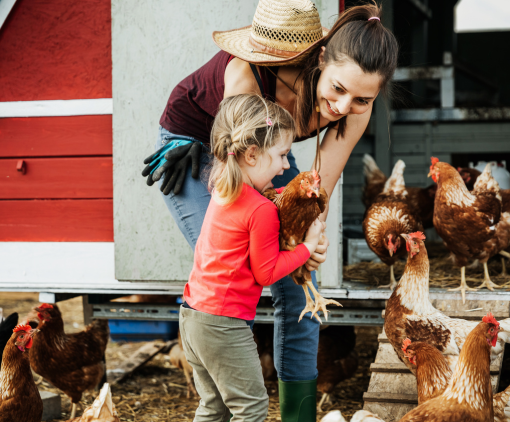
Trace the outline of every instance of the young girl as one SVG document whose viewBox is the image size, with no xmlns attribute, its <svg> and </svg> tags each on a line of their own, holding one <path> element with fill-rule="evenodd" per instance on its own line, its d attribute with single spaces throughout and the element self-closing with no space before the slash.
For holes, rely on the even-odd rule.
<svg viewBox="0 0 510 422">
<path fill-rule="evenodd" d="M 213 125 L 211 137 L 215 160 L 210 179 L 212 196 L 195 250 L 194 266 L 184 290 L 185 303 L 180 312 L 180 328 L 183 345 L 187 360 L 194 369 L 196 388 L 201 398 L 194 421 L 228 421 L 231 412 L 233 421 L 255 422 L 264 421 L 267 415 L 268 399 L 256 346 L 251 329 L 263 286 L 271 285 L 305 263 L 316 249 L 323 224 L 317 219 L 308 231 L 304 242 L 293 251 L 279 251 L 279 220 L 276 206 L 260 194 L 272 185 L 271 180 L 289 167 L 287 156 L 295 135 L 294 121 L 289 113 L 279 106 L 250 93 L 223 99 Z"/>
</svg>

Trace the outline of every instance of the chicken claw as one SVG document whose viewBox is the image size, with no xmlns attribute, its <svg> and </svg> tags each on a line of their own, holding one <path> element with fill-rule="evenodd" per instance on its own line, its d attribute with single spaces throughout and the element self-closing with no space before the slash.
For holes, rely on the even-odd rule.
<svg viewBox="0 0 510 422">
<path fill-rule="evenodd" d="M 392 264 L 390 267 L 390 283 L 386 285 L 380 285 L 376 287 L 379 288 L 388 288 L 392 291 L 395 289 L 398 283 L 397 282 L 394 275 L 394 267 Z"/>
<path fill-rule="evenodd" d="M 460 290 L 461 292 L 463 304 L 466 302 L 465 295 L 466 290 L 469 291 L 475 291 L 479 290 L 475 288 L 471 288 L 467 286 L 465 275 L 465 266 L 461 268 L 461 284 L 459 287 L 455 288 L 448 289 L 448 291 L 456 291 Z"/>
<path fill-rule="evenodd" d="M 306 283 L 314 295 L 315 306 L 312 312 L 312 316 L 316 316 L 317 319 L 322 323 L 318 315 L 318 311 L 320 310 L 323 312 L 326 322 L 328 319 L 328 311 L 326 305 L 330 304 L 334 304 L 338 306 L 343 306 L 338 302 L 331 299 L 326 299 L 321 296 L 315 288 L 312 282 L 310 281 Z"/>
<path fill-rule="evenodd" d="M 484 268 L 484 279 L 483 283 L 479 286 L 476 288 L 479 289 L 485 287 L 492 291 L 495 288 L 502 288 L 502 286 L 500 286 L 491 281 L 488 270 L 488 266 L 487 262 L 483 264 Z"/>
<path fill-rule="evenodd" d="M 306 302 L 306 306 L 301 313 L 298 322 L 300 322 L 304 315 L 308 312 L 312 312 L 312 317 L 315 316 L 319 322 L 319 323 L 323 324 L 320 318 L 316 313 L 314 316 L 314 312 L 315 304 L 309 293 L 308 289 L 307 284 L 303 284 L 302 287 L 305 293 Z"/>
</svg>

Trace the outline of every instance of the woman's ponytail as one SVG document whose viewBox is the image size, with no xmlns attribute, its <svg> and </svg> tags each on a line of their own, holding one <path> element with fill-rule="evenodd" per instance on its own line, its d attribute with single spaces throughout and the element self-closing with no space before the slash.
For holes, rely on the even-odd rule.
<svg viewBox="0 0 510 422">
<path fill-rule="evenodd" d="M 317 85 L 321 72 L 325 66 L 331 63 L 342 63 L 346 60 L 350 60 L 357 64 L 365 73 L 377 73 L 381 78 L 381 91 L 387 94 L 390 81 L 397 66 L 398 54 L 398 44 L 392 32 L 383 26 L 381 22 L 382 8 L 374 2 L 368 4 L 352 7 L 341 14 L 329 32 L 319 43 L 302 70 L 302 79 L 299 87 L 298 100 L 296 104 L 296 123 L 298 136 L 306 136 L 310 133 L 308 126 L 315 107 Z M 339 122 L 339 135 L 343 136 L 345 130 L 346 118 L 342 118 Z M 322 47 L 325 47 L 323 66 L 319 65 L 319 57 L 322 51 Z"/>
</svg>

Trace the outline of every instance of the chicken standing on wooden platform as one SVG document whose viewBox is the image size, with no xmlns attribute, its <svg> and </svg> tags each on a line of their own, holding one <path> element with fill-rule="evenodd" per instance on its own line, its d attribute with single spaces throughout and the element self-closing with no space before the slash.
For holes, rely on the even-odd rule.
<svg viewBox="0 0 510 422">
<path fill-rule="evenodd" d="M 475 183 L 473 191 L 469 192 L 460 174 L 451 166 L 433 157 L 429 174 L 438 186 L 434 210 L 434 225 L 438 233 L 451 253 L 455 264 L 461 268 L 461 284 L 458 288 L 449 290 L 460 290 L 465 304 L 465 290 L 477 290 L 467 286 L 465 276 L 465 266 L 477 259 L 484 265 L 484 281 L 478 288 L 486 287 L 491 290 L 501 287 L 492 282 L 489 275 L 487 261 L 493 256 L 503 251 L 510 245 L 510 213 L 502 211 L 502 200 L 498 184 L 492 176 L 490 162 Z"/>
<path fill-rule="evenodd" d="M 434 347 L 424 342 L 412 342 L 407 338 L 402 347 L 405 357 L 412 364 L 416 366 L 416 372 L 418 396 L 418 403 L 421 404 L 442 394 L 446 389 L 449 383 L 453 373 L 443 355 Z M 494 422 L 510 422 L 510 416 L 505 416 L 505 409 L 510 412 L 510 385 L 505 390 L 494 395 L 493 399 L 494 417 Z"/>
<path fill-rule="evenodd" d="M 434 200 L 437 187 L 434 184 L 424 188 L 414 187 L 406 187 L 407 194 L 406 201 L 411 209 L 412 214 L 420 220 L 424 229 L 433 227 L 433 222 Z M 377 165 L 374 159 L 366 153 L 363 158 L 364 168 L 365 182 L 362 199 L 367 210 L 374 202 L 379 194 L 383 192 L 387 178 Z"/>
<path fill-rule="evenodd" d="M 406 239 L 408 258 L 403 275 L 397 287 L 387 302 L 384 327 L 388 339 L 399 357 L 414 374 L 417 370 L 405 357 L 401 348 L 404 340 L 408 337 L 412 342 L 421 341 L 426 342 L 437 348 L 445 357 L 450 367 L 454 369 L 469 333 L 477 326 L 477 322 L 456 318 L 450 318 L 432 306 L 429 299 L 429 261 L 427 252 L 424 242 L 425 237 L 422 232 L 401 235 Z M 494 356 L 502 354 L 506 343 L 510 343 L 510 317 L 499 322 L 505 331 L 500 331 L 496 346 L 491 348 L 491 352 Z"/>
<path fill-rule="evenodd" d="M 400 233 L 409 233 L 423 229 L 421 223 L 408 204 L 408 195 L 403 176 L 405 165 L 400 159 L 394 166 L 391 177 L 386 182 L 383 192 L 378 195 L 370 207 L 366 210 L 362 226 L 365 238 L 369 247 L 386 265 L 390 266 L 390 284 L 378 287 L 394 289 L 397 284 L 394 274 L 394 264 L 401 257 L 405 255 L 404 243 L 400 237 Z"/>
<path fill-rule="evenodd" d="M 105 383 L 102 388 L 99 395 L 95 400 L 93 404 L 84 410 L 83 415 L 80 417 L 68 420 L 67 422 L 121 422 L 112 399 L 110 387 L 108 383 Z"/>
<path fill-rule="evenodd" d="M 3 351 L 3 358 L 0 370 L 0 422 L 40 422 L 42 417 L 43 407 L 43 403 L 31 372 L 28 354 L 27 350 L 32 347 L 34 335 L 39 331 L 37 329 L 33 329 L 28 325 L 18 325 L 11 331 L 12 333 Z"/>
<path fill-rule="evenodd" d="M 101 380 L 105 371 L 104 357 L 109 337 L 108 320 L 95 320 L 82 331 L 74 334 L 65 334 L 64 329 L 64 324 L 61 313 L 57 305 L 43 304 L 35 308 L 39 322 L 38 328 L 40 332 L 34 340 L 30 355 L 30 363 L 33 370 L 70 397 L 72 404 L 71 419 L 75 417 L 76 407 L 81 399 L 83 392 L 95 388 Z"/>
<path fill-rule="evenodd" d="M 285 187 L 277 189 L 270 188 L 262 194 L 277 205 L 280 222 L 280 249 L 291 251 L 295 249 L 297 245 L 304 242 L 305 235 L 310 226 L 324 211 L 328 202 L 328 196 L 324 188 L 320 187 L 320 180 L 318 172 L 314 170 L 300 173 L 290 182 Z M 303 265 L 290 274 L 295 283 L 303 287 L 306 299 L 306 305 L 301 314 L 299 322 L 308 311 L 322 323 L 317 311 L 322 311 L 326 319 L 328 318 L 326 305 L 331 304 L 340 305 L 337 301 L 324 299 L 313 285 L 310 271 Z M 314 294 L 313 300 L 310 295 L 308 289 Z"/>
<path fill-rule="evenodd" d="M 481 422 L 494 422 L 493 396 L 490 373 L 491 348 L 497 344 L 498 338 L 499 324 L 492 316 L 487 315 L 468 335 L 453 374 L 445 391 L 440 395 L 420 405 L 405 415 L 400 422 L 460 422 L 464 421 Z"/>
</svg>

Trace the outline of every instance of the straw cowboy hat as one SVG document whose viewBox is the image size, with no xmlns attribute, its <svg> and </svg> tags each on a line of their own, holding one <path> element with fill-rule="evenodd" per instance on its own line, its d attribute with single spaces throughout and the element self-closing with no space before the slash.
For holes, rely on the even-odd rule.
<svg viewBox="0 0 510 422">
<path fill-rule="evenodd" d="M 319 15 L 315 5 L 309 0 L 260 0 L 253 19 L 252 25 L 243 28 L 226 31 L 213 31 L 213 39 L 219 48 L 245 61 L 259 65 L 296 65 L 303 62 L 313 50 L 314 46 L 328 33 L 328 29 L 321 26 Z"/>
</svg>

